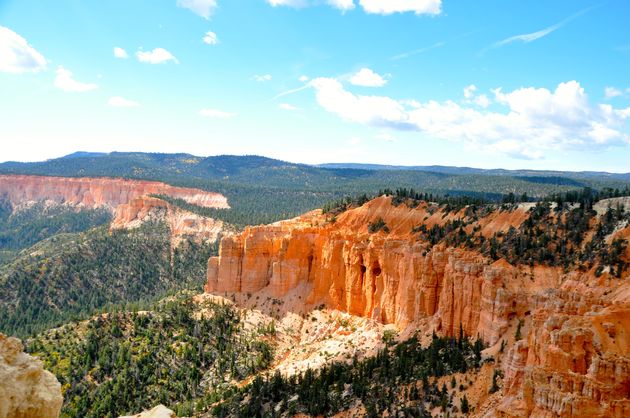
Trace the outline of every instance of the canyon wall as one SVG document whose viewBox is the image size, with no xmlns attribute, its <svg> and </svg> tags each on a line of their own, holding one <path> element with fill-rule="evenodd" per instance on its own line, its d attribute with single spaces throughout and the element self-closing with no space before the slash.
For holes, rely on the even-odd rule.
<svg viewBox="0 0 630 418">
<path fill-rule="evenodd" d="M 46 200 L 91 208 L 106 207 L 113 209 L 122 204 L 128 203 L 137 198 L 150 195 L 167 195 L 174 198 L 182 199 L 189 203 L 204 207 L 229 208 L 227 200 L 222 194 L 203 191 L 198 189 L 175 187 L 161 182 L 110 178 L 74 178 L 19 175 L 0 175 L 0 198 L 4 197 L 10 201 L 14 206 L 25 202 Z"/>
<path fill-rule="evenodd" d="M 53 374 L 43 369 L 42 362 L 23 352 L 22 343 L 17 339 L 0 334 L 0 418 L 55 418 L 59 416 L 63 401 L 61 393 L 61 386 Z"/>
<path fill-rule="evenodd" d="M 390 198 L 382 197 L 334 217 L 315 211 L 295 219 L 266 226 L 248 228 L 241 234 L 223 238 L 219 257 L 209 259 L 206 292 L 231 296 L 246 305 L 265 309 L 265 300 L 286 310 L 303 311 L 322 305 L 397 326 L 400 330 L 457 335 L 461 326 L 466 335 L 481 337 L 489 346 L 505 376 L 501 397 L 485 416 L 525 417 L 630 417 L 630 287 L 625 279 L 614 279 L 605 274 L 598 278 L 590 272 L 564 271 L 560 268 L 537 266 L 513 266 L 501 259 L 493 262 L 474 249 L 450 248 L 442 244 L 432 246 L 414 236 L 413 228 L 423 224 L 429 227 L 462 217 L 464 213 L 443 213 L 435 205 L 421 204 L 412 210 L 404 205 L 392 206 Z M 527 217 L 527 207 L 509 211 L 494 211 L 468 226 L 487 236 L 519 226 Z M 390 231 L 370 233 L 367 227 L 382 218 Z M 521 319 L 523 340 L 515 341 L 515 329 Z M 628 236 L 630 230 L 627 226 L 616 234 Z M 505 354 L 499 352 L 500 344 L 506 344 Z"/>
</svg>

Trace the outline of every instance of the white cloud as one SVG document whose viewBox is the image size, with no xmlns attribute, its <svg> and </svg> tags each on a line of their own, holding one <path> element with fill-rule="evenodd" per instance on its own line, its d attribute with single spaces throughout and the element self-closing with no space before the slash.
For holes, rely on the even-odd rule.
<svg viewBox="0 0 630 418">
<path fill-rule="evenodd" d="M 208 109 L 203 109 L 199 112 L 201 116 L 209 118 L 213 118 L 224 119 L 230 118 L 236 116 L 236 113 L 228 112 L 222 110 L 207 108 Z"/>
<path fill-rule="evenodd" d="M 256 81 L 261 82 L 265 82 L 273 80 L 271 79 L 273 78 L 271 74 L 266 74 L 262 75 L 254 75 L 253 78 Z"/>
<path fill-rule="evenodd" d="M 355 8 L 354 0 L 327 0 L 327 3 L 333 7 L 343 11 L 346 11 L 351 10 Z"/>
<path fill-rule="evenodd" d="M 560 24 L 556 24 L 544 29 L 535 32 L 523 34 L 516 35 L 502 40 L 495 43 L 492 47 L 498 47 L 502 46 L 518 41 L 526 43 L 532 42 L 546 36 L 564 26 Z"/>
<path fill-rule="evenodd" d="M 473 84 L 465 87 L 463 91 L 464 97 L 465 98 L 464 103 L 469 104 L 474 104 L 483 108 L 487 108 L 491 104 L 491 100 L 489 99 L 487 95 L 483 94 L 476 95 L 477 87 Z"/>
<path fill-rule="evenodd" d="M 298 110 L 298 108 L 290 104 L 286 103 L 281 103 L 283 104 L 279 104 L 279 108 L 283 109 L 284 110 L 290 111 L 294 111 Z"/>
<path fill-rule="evenodd" d="M 177 0 L 177 5 L 180 7 L 185 8 L 190 10 L 196 14 L 208 20 L 218 6 L 217 1 L 215 0 Z"/>
<path fill-rule="evenodd" d="M 163 48 L 156 48 L 151 51 L 138 51 L 136 54 L 137 59 L 141 62 L 145 63 L 156 64 L 166 63 L 170 61 L 177 63 L 179 62 L 170 52 Z"/>
<path fill-rule="evenodd" d="M 303 75 L 298 78 L 299 81 L 304 83 L 308 82 L 310 78 L 308 76 L 304 75 Z"/>
<path fill-rule="evenodd" d="M 368 68 L 361 68 L 358 72 L 351 76 L 350 81 L 353 85 L 369 87 L 380 87 L 384 86 L 388 82 L 382 76 L 376 73 L 372 70 Z"/>
<path fill-rule="evenodd" d="M 366 13 L 372 14 L 391 15 L 389 14 L 412 12 L 418 15 L 426 14 L 437 15 L 441 13 L 441 6 L 442 0 L 359 0 L 358 2 Z M 324 1 L 320 0 L 266 0 L 272 7 L 284 6 L 296 8 L 302 8 L 323 3 Z M 344 12 L 355 9 L 355 0 L 324 0 L 328 5 Z"/>
<path fill-rule="evenodd" d="M 402 53 L 391 57 L 390 59 L 393 60 L 398 60 L 403 59 L 429 51 L 438 48 L 442 47 L 447 44 L 445 43 L 447 42 L 441 41 L 436 43 L 429 46 Z"/>
<path fill-rule="evenodd" d="M 337 114 L 345 119 L 365 124 L 379 126 L 386 126 L 399 124 L 404 125 L 409 125 L 405 120 L 407 118 L 405 107 L 397 101 L 388 97 L 382 96 L 357 96 L 350 92 L 344 89 L 343 85 L 337 80 L 330 78 L 316 78 L 309 83 L 316 91 L 316 97 L 318 102 L 324 109 Z"/>
<path fill-rule="evenodd" d="M 117 58 L 124 59 L 128 58 L 128 55 L 125 49 L 118 47 L 114 47 L 113 50 L 114 56 Z"/>
<path fill-rule="evenodd" d="M 73 78 L 73 73 L 61 66 L 59 66 L 56 71 L 56 77 L 54 82 L 54 86 L 62 90 L 69 92 L 85 92 L 97 89 L 99 87 L 95 84 L 91 83 L 85 83 L 77 81 Z"/>
<path fill-rule="evenodd" d="M 109 105 L 115 107 L 138 107 L 140 106 L 138 102 L 126 99 L 122 97 L 118 96 L 114 96 L 109 99 L 108 102 Z"/>
<path fill-rule="evenodd" d="M 279 93 L 272 98 L 272 100 L 275 100 L 285 96 L 292 95 L 310 88 L 311 87 L 310 82 L 306 84 L 297 88 L 284 91 Z"/>
<path fill-rule="evenodd" d="M 464 97 L 467 99 L 471 99 L 474 95 L 477 88 L 475 85 L 469 85 L 464 88 Z"/>
<path fill-rule="evenodd" d="M 215 45 L 219 43 L 218 37 L 216 33 L 211 31 L 208 31 L 203 38 L 203 42 L 209 45 Z"/>
<path fill-rule="evenodd" d="M 612 98 L 620 96 L 624 93 L 618 89 L 614 87 L 606 87 L 605 90 L 605 97 L 609 99 Z"/>
<path fill-rule="evenodd" d="M 413 12 L 417 15 L 426 14 L 433 15 L 437 15 L 441 13 L 441 6 L 442 0 L 359 0 L 359 3 L 363 8 L 366 13 L 387 15 L 397 13 Z"/>
<path fill-rule="evenodd" d="M 474 102 L 477 105 L 483 108 L 488 108 L 491 103 L 491 101 L 486 94 L 482 94 L 475 97 Z"/>
<path fill-rule="evenodd" d="M 27 42 L 24 38 L 6 27 L 0 26 L 0 72 L 14 73 L 18 74 L 28 72 L 37 72 L 45 69 L 47 63 L 45 58 Z"/>
<path fill-rule="evenodd" d="M 450 100 L 442 102 L 431 100 L 424 103 L 398 100 L 385 96 L 369 96 L 357 95 L 345 89 L 342 83 L 333 78 L 317 78 L 310 82 L 316 93 L 316 100 L 322 108 L 347 120 L 375 127 L 421 132 L 429 137 L 453 141 L 460 141 L 471 148 L 502 153 L 521 158 L 541 158 L 548 150 L 586 149 L 606 147 L 630 142 L 630 137 L 627 132 L 627 122 L 630 118 L 630 108 L 617 109 L 605 104 L 591 104 L 581 85 L 576 80 L 559 84 L 554 91 L 543 88 L 522 88 L 506 93 L 499 89 L 494 90 L 495 101 L 502 111 L 480 110 L 473 105 L 462 105 Z"/>
</svg>

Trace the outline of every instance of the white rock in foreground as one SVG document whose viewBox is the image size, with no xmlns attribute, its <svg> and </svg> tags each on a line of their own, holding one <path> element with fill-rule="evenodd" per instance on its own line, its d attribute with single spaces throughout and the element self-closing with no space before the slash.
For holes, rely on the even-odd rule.
<svg viewBox="0 0 630 418">
<path fill-rule="evenodd" d="M 137 415 L 120 417 L 118 418 L 177 418 L 174 412 L 162 405 L 159 405 L 149 411 L 145 411 Z"/>
<path fill-rule="evenodd" d="M 24 348 L 20 340 L 0 334 L 0 418 L 55 418 L 59 416 L 63 401 L 60 384 L 54 375 L 44 369 L 41 361 L 23 352 Z"/>
</svg>

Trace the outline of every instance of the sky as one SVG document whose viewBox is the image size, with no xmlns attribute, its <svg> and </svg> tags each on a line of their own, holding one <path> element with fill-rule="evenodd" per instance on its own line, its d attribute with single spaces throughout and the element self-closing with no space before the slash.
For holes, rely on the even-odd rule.
<svg viewBox="0 0 630 418">
<path fill-rule="evenodd" d="M 630 3 L 626 0 L 472 0 L 0 0 L 0 161 L 39 161 L 79 151 L 111 151 L 182 152 L 203 156 L 224 154 L 261 155 L 301 163 L 349 162 L 406 165 L 444 165 L 489 168 L 630 171 Z"/>
</svg>

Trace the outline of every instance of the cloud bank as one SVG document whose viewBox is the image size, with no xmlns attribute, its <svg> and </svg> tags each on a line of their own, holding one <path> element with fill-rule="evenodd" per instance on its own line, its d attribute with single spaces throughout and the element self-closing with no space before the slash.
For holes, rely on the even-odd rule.
<svg viewBox="0 0 630 418">
<path fill-rule="evenodd" d="M 486 109 L 491 104 L 489 98 L 479 99 L 474 86 L 469 86 L 464 90 L 465 97 L 461 104 L 452 100 L 419 102 L 414 100 L 398 100 L 387 96 L 359 95 L 350 92 L 338 79 L 319 77 L 308 83 L 315 91 L 317 103 L 324 109 L 346 120 L 374 127 L 419 132 L 433 138 L 461 142 L 471 148 L 496 152 L 519 158 L 542 158 L 548 150 L 595 149 L 630 142 L 630 138 L 626 131 L 626 124 L 630 116 L 630 108 L 616 109 L 606 104 L 591 104 L 584 90 L 577 81 L 562 82 L 553 90 L 529 87 L 506 92 L 495 88 L 492 110 Z"/>
</svg>

